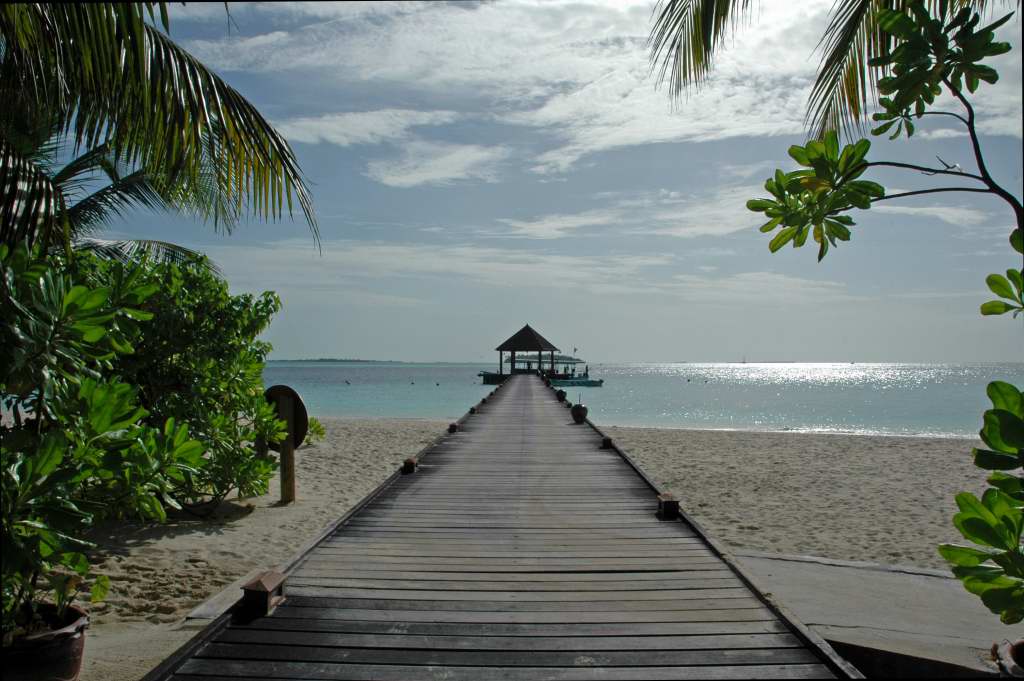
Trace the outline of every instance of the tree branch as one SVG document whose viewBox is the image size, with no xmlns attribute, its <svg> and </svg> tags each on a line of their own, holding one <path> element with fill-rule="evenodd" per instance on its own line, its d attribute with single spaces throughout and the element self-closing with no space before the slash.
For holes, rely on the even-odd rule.
<svg viewBox="0 0 1024 681">
<path fill-rule="evenodd" d="M 967 127 L 979 172 L 984 182 L 989 188 L 991 192 L 999 196 L 1009 203 L 1015 212 L 1018 229 L 1024 229 L 1024 208 L 1019 200 L 995 182 L 988 170 L 984 160 L 975 125 L 976 116 L 973 107 L 964 95 L 952 85 L 948 78 L 943 78 L 942 82 L 967 111 Z"/>
<path fill-rule="evenodd" d="M 959 171 L 954 171 L 898 162 L 883 162 L 866 162 L 862 167 L 871 167 L 875 166 L 894 167 L 915 170 L 931 175 L 939 174 L 944 175 L 952 175 L 971 179 L 985 183 L 984 177 L 970 173 Z"/>
<path fill-rule="evenodd" d="M 967 119 L 956 113 L 951 112 L 929 111 L 918 114 L 916 113 L 911 115 L 917 118 L 930 115 L 947 116 L 953 117 L 959 120 L 965 125 L 970 125 Z"/>
<path fill-rule="evenodd" d="M 990 193 L 994 193 L 991 189 L 957 187 L 945 187 L 943 188 L 935 188 L 905 192 L 883 196 L 878 198 L 872 199 L 872 203 L 879 201 L 912 196 L 936 193 L 955 192 Z"/>
</svg>

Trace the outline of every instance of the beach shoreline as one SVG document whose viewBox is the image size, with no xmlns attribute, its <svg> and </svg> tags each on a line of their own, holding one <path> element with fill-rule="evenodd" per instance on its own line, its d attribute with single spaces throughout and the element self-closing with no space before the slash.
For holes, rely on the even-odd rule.
<svg viewBox="0 0 1024 681">
<path fill-rule="evenodd" d="M 961 489 L 976 491 L 984 484 L 984 472 L 974 468 L 970 459 L 971 440 L 821 433 L 602 427 L 653 480 L 679 496 L 686 511 L 729 548 L 940 569 L 945 567 L 933 549 L 938 542 L 958 540 L 949 519 L 955 511 L 952 494 Z M 297 450 L 298 502 L 284 507 L 277 506 L 278 480 L 272 480 L 268 495 L 251 499 L 230 499 L 215 517 L 205 520 L 175 519 L 164 525 L 123 524 L 99 528 L 92 538 L 100 544 L 97 572 L 110 575 L 113 585 L 107 603 L 92 606 L 83 681 L 126 681 L 139 678 L 196 633 L 183 620 L 189 611 L 251 571 L 283 565 L 310 540 L 385 480 L 404 460 L 444 433 L 448 422 L 428 419 L 357 419 L 321 417 L 327 433 L 325 441 Z"/>
</svg>

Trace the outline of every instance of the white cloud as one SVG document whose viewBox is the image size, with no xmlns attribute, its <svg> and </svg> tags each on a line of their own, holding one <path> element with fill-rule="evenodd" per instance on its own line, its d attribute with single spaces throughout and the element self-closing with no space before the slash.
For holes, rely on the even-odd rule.
<svg viewBox="0 0 1024 681">
<path fill-rule="evenodd" d="M 960 206 L 936 205 L 918 206 L 873 205 L 871 211 L 879 213 L 934 219 L 956 226 L 972 226 L 984 224 L 990 217 L 989 213 L 977 209 Z"/>
<path fill-rule="evenodd" d="M 498 164 L 508 156 L 510 150 L 501 146 L 490 147 L 475 145 L 465 145 L 417 141 L 412 141 L 402 145 L 402 156 L 397 159 L 380 159 L 369 162 L 366 175 L 374 180 L 390 186 L 406 188 L 421 185 L 445 185 L 461 179 L 477 179 L 489 182 L 496 181 Z"/>
<path fill-rule="evenodd" d="M 430 126 L 451 123 L 458 119 L 459 115 L 451 111 L 422 111 L 402 109 L 385 109 L 381 110 L 329 114 L 313 117 L 298 117 L 276 122 L 276 127 L 289 141 L 314 144 L 324 142 L 344 147 L 359 144 L 373 144 L 406 138 L 412 128 L 419 126 Z"/>
<path fill-rule="evenodd" d="M 762 216 L 746 209 L 746 201 L 764 194 L 764 188 L 760 184 L 720 187 L 708 193 L 667 201 L 651 216 L 651 228 L 644 230 L 657 234 L 681 237 L 690 237 L 708 235 L 723 235 L 755 227 L 764 222 Z"/>
<path fill-rule="evenodd" d="M 594 293 L 621 294 L 645 294 L 651 291 L 646 281 L 648 269 L 671 264 L 673 256 L 620 254 L 605 256 L 555 255 L 525 250 L 459 245 L 438 245 L 411 243 L 384 243 L 335 240 L 324 242 L 322 256 L 317 254 L 308 241 L 290 240 L 263 246 L 208 247 L 207 252 L 222 268 L 233 285 L 249 290 L 277 289 L 370 290 L 401 281 L 425 278 L 464 279 L 480 284 L 498 287 L 579 288 Z M 297 270 L 304 274 L 299 279 L 293 275 Z"/>
<path fill-rule="evenodd" d="M 767 301 L 784 302 L 855 300 L 859 298 L 848 293 L 845 284 L 827 280 L 814 280 L 770 272 L 748 272 L 716 277 L 688 274 L 675 275 L 670 283 L 662 286 L 662 290 L 690 300 L 705 302 L 735 300 L 748 297 L 752 291 L 758 292 L 758 296 Z"/>
<path fill-rule="evenodd" d="M 503 232 L 501 236 L 519 236 L 537 239 L 550 239 L 564 237 L 581 228 L 587 227 L 608 225 L 617 222 L 621 217 L 617 210 L 592 210 L 580 213 L 564 215 L 556 214 L 543 216 L 530 220 L 501 219 L 498 221 L 511 228 L 511 232 Z"/>
<path fill-rule="evenodd" d="M 538 239 L 556 239 L 578 234 L 586 228 L 612 226 L 622 233 L 689 237 L 729 234 L 759 225 L 762 221 L 745 207 L 746 200 L 763 194 L 763 189 L 756 185 L 724 186 L 703 194 L 688 195 L 672 190 L 603 192 L 593 195 L 594 200 L 608 202 L 607 206 L 569 214 L 551 214 L 538 216 L 531 219 L 514 219 L 504 218 L 497 221 L 512 229 L 498 232 L 482 231 L 483 235 Z"/>
<path fill-rule="evenodd" d="M 189 41 L 186 46 L 215 68 L 268 72 L 309 73 L 338 82 L 413 89 L 465 102 L 464 114 L 486 116 L 511 125 L 535 127 L 553 136 L 556 142 L 538 154 L 531 167 L 539 173 L 565 173 L 587 155 L 636 145 L 801 133 L 808 92 L 819 60 L 813 50 L 826 26 L 831 0 L 762 3 L 754 17 L 717 56 L 710 80 L 671 110 L 665 90 L 655 91 L 646 46 L 653 4 L 648 0 L 612 3 L 594 2 L 512 0 L 500 3 L 358 4 L 299 3 L 256 5 L 246 10 L 263 15 L 280 28 L 283 19 L 307 23 L 263 36 Z M 1019 51 L 992 60 L 1003 76 L 999 85 L 986 87 L 975 99 L 983 132 L 1020 137 L 1021 88 Z M 1020 48 L 1019 31 L 1005 27 L 1000 36 Z"/>
</svg>

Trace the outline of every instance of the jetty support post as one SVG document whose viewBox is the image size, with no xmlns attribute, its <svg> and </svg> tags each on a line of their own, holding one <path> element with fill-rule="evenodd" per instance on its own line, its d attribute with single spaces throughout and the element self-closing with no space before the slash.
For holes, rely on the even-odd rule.
<svg viewBox="0 0 1024 681">
<path fill-rule="evenodd" d="M 278 417 L 286 422 L 286 434 L 280 445 L 280 471 L 281 503 L 287 504 L 296 501 L 295 450 L 293 436 L 295 429 L 295 406 L 294 401 L 290 395 L 283 394 L 278 396 L 277 404 L 278 412 Z"/>
<path fill-rule="evenodd" d="M 670 520 L 678 520 L 681 516 L 680 512 L 679 501 L 670 493 L 664 492 L 657 495 L 658 505 L 658 509 L 656 515 L 657 519 L 665 521 Z"/>
</svg>

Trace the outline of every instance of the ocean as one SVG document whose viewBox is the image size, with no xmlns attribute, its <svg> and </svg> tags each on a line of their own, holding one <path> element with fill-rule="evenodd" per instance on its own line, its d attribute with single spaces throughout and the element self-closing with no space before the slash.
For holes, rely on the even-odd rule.
<svg viewBox="0 0 1024 681">
<path fill-rule="evenodd" d="M 791 363 L 638 363 L 589 365 L 592 377 L 606 379 L 601 388 L 566 388 L 571 402 L 583 401 L 597 424 L 648 427 L 847 433 L 881 435 L 959 437 L 976 436 L 981 424 L 981 413 L 990 406 L 984 389 L 991 380 L 1006 380 L 1018 386 L 1024 385 L 1024 363 L 1001 364 Z M 476 377 L 479 370 L 495 370 L 492 365 L 466 364 L 310 362 L 271 362 L 264 369 L 265 384 L 289 384 L 301 394 L 310 415 L 357 418 L 383 418 L 456 419 L 491 390 Z"/>
</svg>

